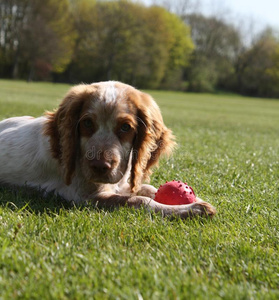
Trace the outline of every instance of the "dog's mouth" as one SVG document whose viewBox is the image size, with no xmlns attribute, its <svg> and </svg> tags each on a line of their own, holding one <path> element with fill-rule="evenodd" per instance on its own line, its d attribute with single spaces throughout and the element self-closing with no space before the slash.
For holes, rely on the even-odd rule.
<svg viewBox="0 0 279 300">
<path fill-rule="evenodd" d="M 106 168 L 107 167 L 101 168 L 97 168 L 87 167 L 86 170 L 86 178 L 88 178 L 90 182 L 94 183 L 105 184 L 113 184 L 117 183 L 123 178 L 124 174 L 125 171 L 120 170 L 122 169 L 118 164 L 116 167 Z"/>
<path fill-rule="evenodd" d="M 90 178 L 90 182 L 97 184 L 115 184 L 119 182 L 122 178 L 123 177 L 122 172 L 118 174 L 111 174 L 112 172 L 109 174 L 104 174 L 106 175 L 98 174 L 94 174 L 96 173 L 91 174 Z"/>
<path fill-rule="evenodd" d="M 100 158 L 102 159 L 90 158 L 92 159 L 85 158 L 82 163 L 83 167 L 82 166 L 84 177 L 87 178 L 91 183 L 106 184 L 113 184 L 117 183 L 122 179 L 124 175 L 127 170 L 128 165 L 128 161 L 124 160 L 120 160 L 116 158 L 107 160 L 109 159 Z"/>
</svg>

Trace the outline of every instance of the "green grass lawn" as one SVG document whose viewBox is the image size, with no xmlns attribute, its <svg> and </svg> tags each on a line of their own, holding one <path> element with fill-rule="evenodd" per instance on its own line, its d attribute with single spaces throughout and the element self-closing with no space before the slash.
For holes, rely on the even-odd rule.
<svg viewBox="0 0 279 300">
<path fill-rule="evenodd" d="M 178 147 L 174 155 L 167 161 L 163 161 L 153 174 L 151 182 L 155 187 L 167 180 L 178 179 L 187 181 L 194 189 L 197 195 L 216 206 L 218 213 L 213 219 L 170 220 L 144 210 L 134 210 L 123 208 L 113 211 L 98 210 L 91 208 L 71 208 L 63 206 L 53 195 L 43 199 L 39 193 L 22 189 L 14 190 L 0 186 L 0 299 L 218 299 L 279 299 L 279 100 L 257 99 L 223 95 L 191 94 L 157 91 L 150 91 L 160 105 L 166 124 L 172 128 L 177 137 Z M 40 116 L 44 111 L 55 108 L 70 86 L 45 83 L 29 83 L 0 80 L 0 120 L 10 116 L 23 115 Z"/>
</svg>

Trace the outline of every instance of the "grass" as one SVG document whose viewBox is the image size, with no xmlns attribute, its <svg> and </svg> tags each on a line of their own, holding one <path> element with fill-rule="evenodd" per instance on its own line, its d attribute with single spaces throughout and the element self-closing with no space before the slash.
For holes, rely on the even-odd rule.
<svg viewBox="0 0 279 300">
<path fill-rule="evenodd" d="M 173 157 L 162 162 L 159 169 L 154 170 L 151 183 L 157 186 L 166 180 L 181 179 L 192 185 L 197 195 L 216 206 L 218 213 L 214 219 L 170 220 L 144 210 L 132 210 L 127 208 L 111 211 L 98 210 L 91 208 L 70 208 L 50 194 L 46 199 L 36 192 L 22 189 L 13 190 L 6 187 L 0 187 L 0 299 L 197 299 L 279 299 L 279 293 L 279 146 L 278 122 L 279 118 L 279 101 L 274 100 L 246 98 L 238 96 L 176 93 L 172 92 L 150 91 L 160 105 L 166 124 L 174 130 L 179 146 Z M 55 108 L 70 86 L 45 83 L 27 83 L 0 80 L 0 119 L 17 115 L 41 115 L 43 111 Z"/>
</svg>

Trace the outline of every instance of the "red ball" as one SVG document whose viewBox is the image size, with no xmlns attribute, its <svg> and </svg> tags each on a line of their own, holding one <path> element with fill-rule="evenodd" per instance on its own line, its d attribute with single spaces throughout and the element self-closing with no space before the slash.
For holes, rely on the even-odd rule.
<svg viewBox="0 0 279 300">
<path fill-rule="evenodd" d="M 163 185 L 160 186 L 156 194 L 155 195 L 155 201 L 156 201 L 163 204 L 172 205 L 179 205 L 190 204 L 194 202 L 196 202 L 196 197 L 194 192 L 192 188 L 186 182 L 184 183 L 180 181 L 176 181 L 174 180 L 170 182 L 167 182 Z"/>
</svg>

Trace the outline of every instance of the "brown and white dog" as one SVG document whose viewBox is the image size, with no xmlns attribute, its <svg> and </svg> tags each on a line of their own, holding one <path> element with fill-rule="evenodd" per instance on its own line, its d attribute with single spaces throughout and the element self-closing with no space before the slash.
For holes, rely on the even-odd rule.
<svg viewBox="0 0 279 300">
<path fill-rule="evenodd" d="M 149 179 L 152 166 L 156 165 L 161 155 L 170 154 L 175 144 L 171 130 L 164 125 L 159 108 L 150 95 L 143 93 L 128 85 L 118 82 L 109 81 L 85 85 L 79 85 L 71 88 L 56 111 L 46 113 L 44 117 L 35 118 L 24 116 L 7 119 L 0 122 L 0 182 L 15 185 L 37 187 L 47 192 L 54 192 L 67 200 L 75 203 L 90 202 L 99 207 L 129 206 L 138 208 L 144 206 L 164 215 L 176 215 L 182 217 L 197 215 L 215 215 L 215 208 L 200 199 L 195 203 L 188 205 L 165 205 L 153 201 L 156 190 L 153 186 L 141 184 Z"/>
</svg>

